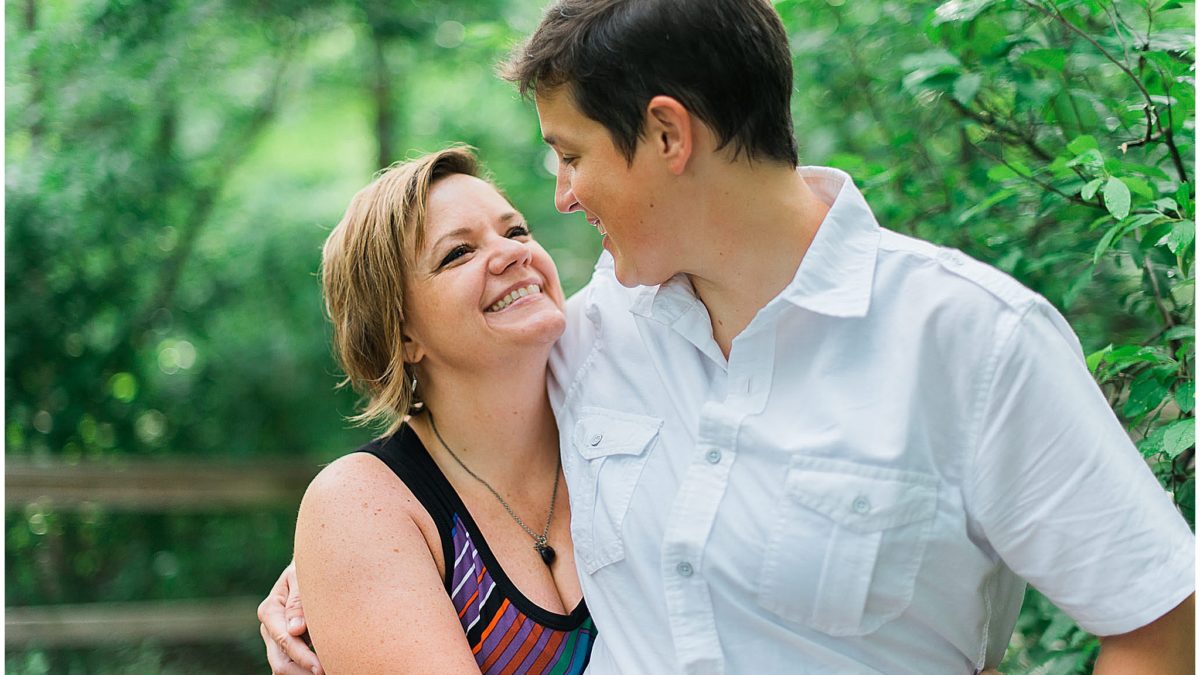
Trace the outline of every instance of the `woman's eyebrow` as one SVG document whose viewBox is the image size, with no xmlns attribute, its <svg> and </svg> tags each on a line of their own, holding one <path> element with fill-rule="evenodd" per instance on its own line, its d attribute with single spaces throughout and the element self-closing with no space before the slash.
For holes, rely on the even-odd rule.
<svg viewBox="0 0 1200 675">
<path fill-rule="evenodd" d="M 445 240 L 464 236 L 470 234 L 472 228 L 464 227 L 460 227 L 449 232 L 440 237 L 430 248 L 431 251 L 437 249 Z"/>
</svg>

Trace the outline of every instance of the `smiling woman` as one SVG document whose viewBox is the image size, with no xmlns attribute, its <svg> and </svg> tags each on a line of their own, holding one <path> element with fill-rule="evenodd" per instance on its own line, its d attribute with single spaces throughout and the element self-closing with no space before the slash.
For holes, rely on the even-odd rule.
<svg viewBox="0 0 1200 675">
<path fill-rule="evenodd" d="M 522 216 L 480 173 L 468 149 L 453 148 L 391 167 L 357 195 L 324 247 L 322 281 L 338 354 L 348 382 L 366 397 L 360 422 L 387 422 L 387 434 L 331 464 L 308 486 L 296 527 L 296 570 L 313 642 L 329 672 L 388 672 L 399 662 L 416 672 L 583 672 L 595 634 L 575 573 L 566 492 L 558 457 L 557 431 L 546 394 L 546 359 L 565 327 L 564 298 L 553 261 L 532 236 Z"/>
</svg>

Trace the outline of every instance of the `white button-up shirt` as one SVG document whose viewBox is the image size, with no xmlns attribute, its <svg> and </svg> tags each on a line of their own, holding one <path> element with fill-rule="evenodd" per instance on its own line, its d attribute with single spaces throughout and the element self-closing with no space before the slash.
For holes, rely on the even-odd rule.
<svg viewBox="0 0 1200 675">
<path fill-rule="evenodd" d="M 999 661 L 1010 636 L 1028 580 L 1091 632 L 1110 635 L 1138 628 L 1170 610 L 1193 591 L 1194 541 L 1191 532 L 1132 445 L 1087 371 L 1077 340 L 1066 322 L 1045 300 L 1005 275 L 959 253 L 881 229 L 849 177 L 832 169 L 805 168 L 806 182 L 832 207 L 790 285 L 762 309 L 734 341 L 727 361 L 713 339 L 708 313 L 682 275 L 659 287 L 623 288 L 616 282 L 609 257 L 602 258 L 591 283 L 568 303 L 569 329 L 552 358 L 551 392 L 559 423 L 578 572 L 599 633 L 589 673 L 968 673 Z"/>
</svg>

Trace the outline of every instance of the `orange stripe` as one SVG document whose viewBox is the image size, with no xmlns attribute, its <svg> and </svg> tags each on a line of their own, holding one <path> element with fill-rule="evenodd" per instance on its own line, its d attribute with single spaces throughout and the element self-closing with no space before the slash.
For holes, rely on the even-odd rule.
<svg viewBox="0 0 1200 675">
<path fill-rule="evenodd" d="M 481 672 L 486 672 L 500 657 L 521 629 L 527 617 L 522 613 L 516 613 L 516 619 L 513 624 L 481 667 Z"/>
<path fill-rule="evenodd" d="M 561 642 L 565 639 L 566 633 L 563 631 L 554 631 L 538 658 L 537 658 L 528 671 L 530 673 L 541 673 L 548 667 Z"/>
<path fill-rule="evenodd" d="M 473 654 L 478 654 L 484 643 L 487 638 L 503 616 L 509 604 L 509 600 L 505 598 L 493 618 L 490 624 L 483 630 L 479 643 L 473 647 Z"/>
<path fill-rule="evenodd" d="M 517 669 L 523 662 L 540 638 L 545 629 L 541 624 L 535 624 L 533 629 L 526 638 L 522 646 L 502 670 L 500 675 L 516 675 Z"/>
<path fill-rule="evenodd" d="M 478 598 L 479 594 L 479 589 L 477 588 L 473 594 L 468 599 L 461 610 L 459 611 L 458 615 L 460 619 L 464 617 L 466 612 L 471 606 L 474 601 Z"/>
</svg>

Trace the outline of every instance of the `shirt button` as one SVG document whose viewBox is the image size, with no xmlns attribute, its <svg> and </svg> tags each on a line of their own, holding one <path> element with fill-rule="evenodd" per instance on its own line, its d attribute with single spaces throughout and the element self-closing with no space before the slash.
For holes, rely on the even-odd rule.
<svg viewBox="0 0 1200 675">
<path fill-rule="evenodd" d="M 676 569 L 678 574 L 683 577 L 691 577 L 694 571 L 692 565 L 685 561 L 677 564 Z"/>
<path fill-rule="evenodd" d="M 852 504 L 852 509 L 859 514 L 867 514 L 871 509 L 871 505 L 869 501 L 866 497 L 860 496 L 855 499 Z"/>
<path fill-rule="evenodd" d="M 716 464 L 720 462 L 722 457 L 721 451 L 717 449 L 712 449 L 706 453 L 705 457 L 708 462 L 712 464 Z"/>
<path fill-rule="evenodd" d="M 594 447 L 595 446 L 599 445 L 603 438 L 603 434 L 596 434 L 590 438 L 590 445 Z"/>
</svg>

